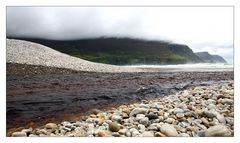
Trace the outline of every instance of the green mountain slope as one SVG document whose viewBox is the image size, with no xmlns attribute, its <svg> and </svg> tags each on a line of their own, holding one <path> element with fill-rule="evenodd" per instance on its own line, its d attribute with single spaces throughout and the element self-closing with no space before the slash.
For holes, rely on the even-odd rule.
<svg viewBox="0 0 240 143">
<path fill-rule="evenodd" d="M 117 65 L 146 64 L 175 64 L 194 63 L 198 63 L 204 61 L 197 56 L 193 52 L 188 46 L 184 45 L 176 44 L 163 41 L 149 41 L 140 39 L 122 38 L 97 38 L 95 39 L 86 39 L 66 41 L 47 40 L 39 39 L 21 39 L 34 42 L 42 44 L 64 53 L 87 60 L 95 62 L 111 64 Z"/>
</svg>

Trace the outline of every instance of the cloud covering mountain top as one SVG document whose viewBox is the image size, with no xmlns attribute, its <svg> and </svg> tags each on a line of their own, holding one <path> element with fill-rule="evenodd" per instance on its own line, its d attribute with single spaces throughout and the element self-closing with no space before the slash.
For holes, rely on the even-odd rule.
<svg viewBox="0 0 240 143">
<path fill-rule="evenodd" d="M 228 62 L 232 63 L 233 59 L 233 7 L 7 7 L 7 36 L 14 37 L 23 37 L 40 38 L 60 40 L 91 38 L 107 36 L 105 37 L 124 37 L 139 38 L 153 40 L 165 40 L 188 45 L 196 52 L 205 50 L 212 54 L 218 54 L 224 57 Z"/>
</svg>

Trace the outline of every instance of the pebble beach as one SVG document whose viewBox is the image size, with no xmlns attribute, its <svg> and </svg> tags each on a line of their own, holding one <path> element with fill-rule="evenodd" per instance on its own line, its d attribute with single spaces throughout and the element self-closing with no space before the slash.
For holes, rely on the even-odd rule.
<svg viewBox="0 0 240 143">
<path fill-rule="evenodd" d="M 12 133 L 11 136 L 16 137 L 39 137 L 48 136 L 52 137 L 56 136 L 79 137 L 216 137 L 214 136 L 229 137 L 234 136 L 234 91 L 233 89 L 234 85 L 232 80 L 224 83 L 207 86 L 197 86 L 184 90 L 180 91 L 175 94 L 162 97 L 152 100 L 142 100 L 141 103 L 136 103 L 128 105 L 124 105 L 104 111 L 97 109 L 92 110 L 91 114 L 82 117 L 81 120 L 75 121 L 64 121 L 58 124 L 56 123 L 48 123 L 42 127 L 34 128 L 25 128 L 20 131 Z"/>
</svg>

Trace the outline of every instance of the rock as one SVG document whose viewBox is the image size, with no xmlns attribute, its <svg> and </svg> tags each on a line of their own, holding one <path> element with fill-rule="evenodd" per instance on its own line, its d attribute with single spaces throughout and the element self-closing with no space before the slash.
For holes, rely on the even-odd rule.
<svg viewBox="0 0 240 143">
<path fill-rule="evenodd" d="M 28 135 L 30 135 L 31 134 L 33 129 L 31 128 L 27 129 L 24 129 L 20 132 L 24 132 Z"/>
<path fill-rule="evenodd" d="M 124 112 L 122 114 L 122 118 L 125 119 L 129 118 L 128 114 Z"/>
<path fill-rule="evenodd" d="M 111 136 L 111 133 L 109 131 L 105 130 L 101 130 L 99 131 L 98 131 L 97 135 L 100 137 L 106 137 Z"/>
<path fill-rule="evenodd" d="M 203 114 L 209 118 L 213 118 L 216 117 L 216 113 L 213 111 L 204 110 L 203 113 Z"/>
<path fill-rule="evenodd" d="M 171 124 L 176 120 L 172 118 L 168 118 L 164 121 L 167 123 Z"/>
<path fill-rule="evenodd" d="M 111 119 L 114 123 L 115 122 L 121 123 L 122 119 L 123 118 L 119 115 L 113 115 Z"/>
<path fill-rule="evenodd" d="M 206 118 L 202 117 L 201 119 L 203 124 L 208 127 L 209 127 L 209 122 Z"/>
<path fill-rule="evenodd" d="M 49 123 L 45 125 L 45 128 L 48 129 L 56 130 L 58 127 L 55 123 Z"/>
<path fill-rule="evenodd" d="M 190 137 L 190 135 L 186 133 L 181 133 L 176 136 L 180 137 Z"/>
<path fill-rule="evenodd" d="M 127 130 L 128 129 L 120 129 L 118 132 L 119 134 L 124 135 L 126 134 Z"/>
<path fill-rule="evenodd" d="M 160 132 L 156 132 L 155 135 L 155 137 L 167 137 L 167 136 Z"/>
<path fill-rule="evenodd" d="M 132 135 L 130 131 L 128 130 L 126 133 L 127 138 L 128 137 L 131 137 Z"/>
<path fill-rule="evenodd" d="M 204 134 L 206 137 L 224 137 L 231 136 L 231 132 L 226 126 L 222 125 L 218 125 L 211 127 L 206 130 Z"/>
<path fill-rule="evenodd" d="M 109 125 L 109 129 L 114 132 L 118 132 L 120 130 L 120 126 L 115 122 L 111 122 Z"/>
<path fill-rule="evenodd" d="M 160 129 L 161 133 L 165 134 L 167 136 L 173 137 L 178 135 L 177 130 L 171 125 L 166 123 L 162 125 Z"/>
<path fill-rule="evenodd" d="M 233 105 L 234 103 L 235 102 L 231 99 L 222 99 L 221 102 L 223 104 Z"/>
<path fill-rule="evenodd" d="M 234 118 L 230 117 L 227 117 L 225 118 L 227 123 L 231 125 L 234 125 Z"/>
<path fill-rule="evenodd" d="M 14 132 L 13 134 L 12 132 L 12 137 L 27 137 L 27 134 L 24 132 Z"/>
<path fill-rule="evenodd" d="M 157 119 L 158 117 L 159 116 L 153 113 L 150 113 L 146 116 L 150 119 L 149 120 L 153 119 Z"/>
<path fill-rule="evenodd" d="M 98 109 L 94 109 L 90 112 L 96 115 L 99 113 L 103 112 L 102 111 Z"/>
<path fill-rule="evenodd" d="M 147 110 L 148 109 L 142 108 L 136 108 L 132 110 L 130 114 L 130 116 L 134 116 L 138 114 L 145 114 Z"/>
<path fill-rule="evenodd" d="M 146 117 L 145 117 L 139 121 L 139 123 L 144 125 L 147 126 L 149 121 L 150 120 Z"/>
<path fill-rule="evenodd" d="M 165 118 L 163 119 L 167 119 L 169 117 L 169 113 L 165 112 L 163 117 Z"/>
<path fill-rule="evenodd" d="M 78 137 L 86 137 L 87 136 L 87 132 L 83 129 L 81 127 L 77 127 L 76 129 L 75 127 L 75 136 Z"/>
<path fill-rule="evenodd" d="M 184 117 L 184 113 L 178 113 L 177 112 L 176 117 L 180 119 Z"/>
<path fill-rule="evenodd" d="M 154 133 L 150 131 L 146 131 L 142 133 L 142 137 L 154 137 Z"/>
<path fill-rule="evenodd" d="M 141 104 L 140 103 L 139 108 L 147 108 L 148 110 L 149 106 L 150 105 L 145 104 Z"/>
<path fill-rule="evenodd" d="M 214 104 L 210 104 L 207 106 L 208 110 L 215 109 L 216 109 L 216 106 Z"/>
<path fill-rule="evenodd" d="M 143 114 L 137 114 L 135 119 L 137 120 L 135 121 L 138 121 L 144 118 L 146 116 Z"/>
<path fill-rule="evenodd" d="M 158 127 L 154 124 L 152 124 L 146 129 L 153 131 L 158 131 Z"/>
<path fill-rule="evenodd" d="M 145 126 L 141 124 L 139 124 L 138 127 L 139 132 L 142 133 L 145 131 Z"/>
<path fill-rule="evenodd" d="M 218 112 L 216 118 L 218 119 L 219 123 L 226 124 L 226 120 L 225 120 L 224 116 L 219 113 Z"/>
<path fill-rule="evenodd" d="M 113 132 L 112 135 L 114 137 L 120 137 L 121 135 L 117 132 Z"/>
<path fill-rule="evenodd" d="M 37 137 L 37 135 L 31 134 L 27 137 Z"/>
<path fill-rule="evenodd" d="M 184 113 L 184 110 L 180 108 L 176 108 L 174 111 L 174 114 L 180 113 Z"/>
<path fill-rule="evenodd" d="M 180 126 L 184 128 L 186 128 L 191 125 L 187 122 L 185 121 L 183 121 L 179 123 Z"/>
<path fill-rule="evenodd" d="M 132 137 L 135 137 L 141 134 L 139 132 L 137 129 L 133 128 L 131 128 L 130 131 L 132 135 Z"/>
</svg>

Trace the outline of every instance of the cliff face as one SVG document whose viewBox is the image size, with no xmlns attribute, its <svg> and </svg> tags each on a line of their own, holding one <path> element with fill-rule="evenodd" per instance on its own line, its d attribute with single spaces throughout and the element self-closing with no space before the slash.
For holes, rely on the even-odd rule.
<svg viewBox="0 0 240 143">
<path fill-rule="evenodd" d="M 227 63 L 221 56 L 217 55 L 212 55 L 207 52 L 196 52 L 198 53 L 194 53 L 205 62 L 208 63 Z"/>
</svg>

